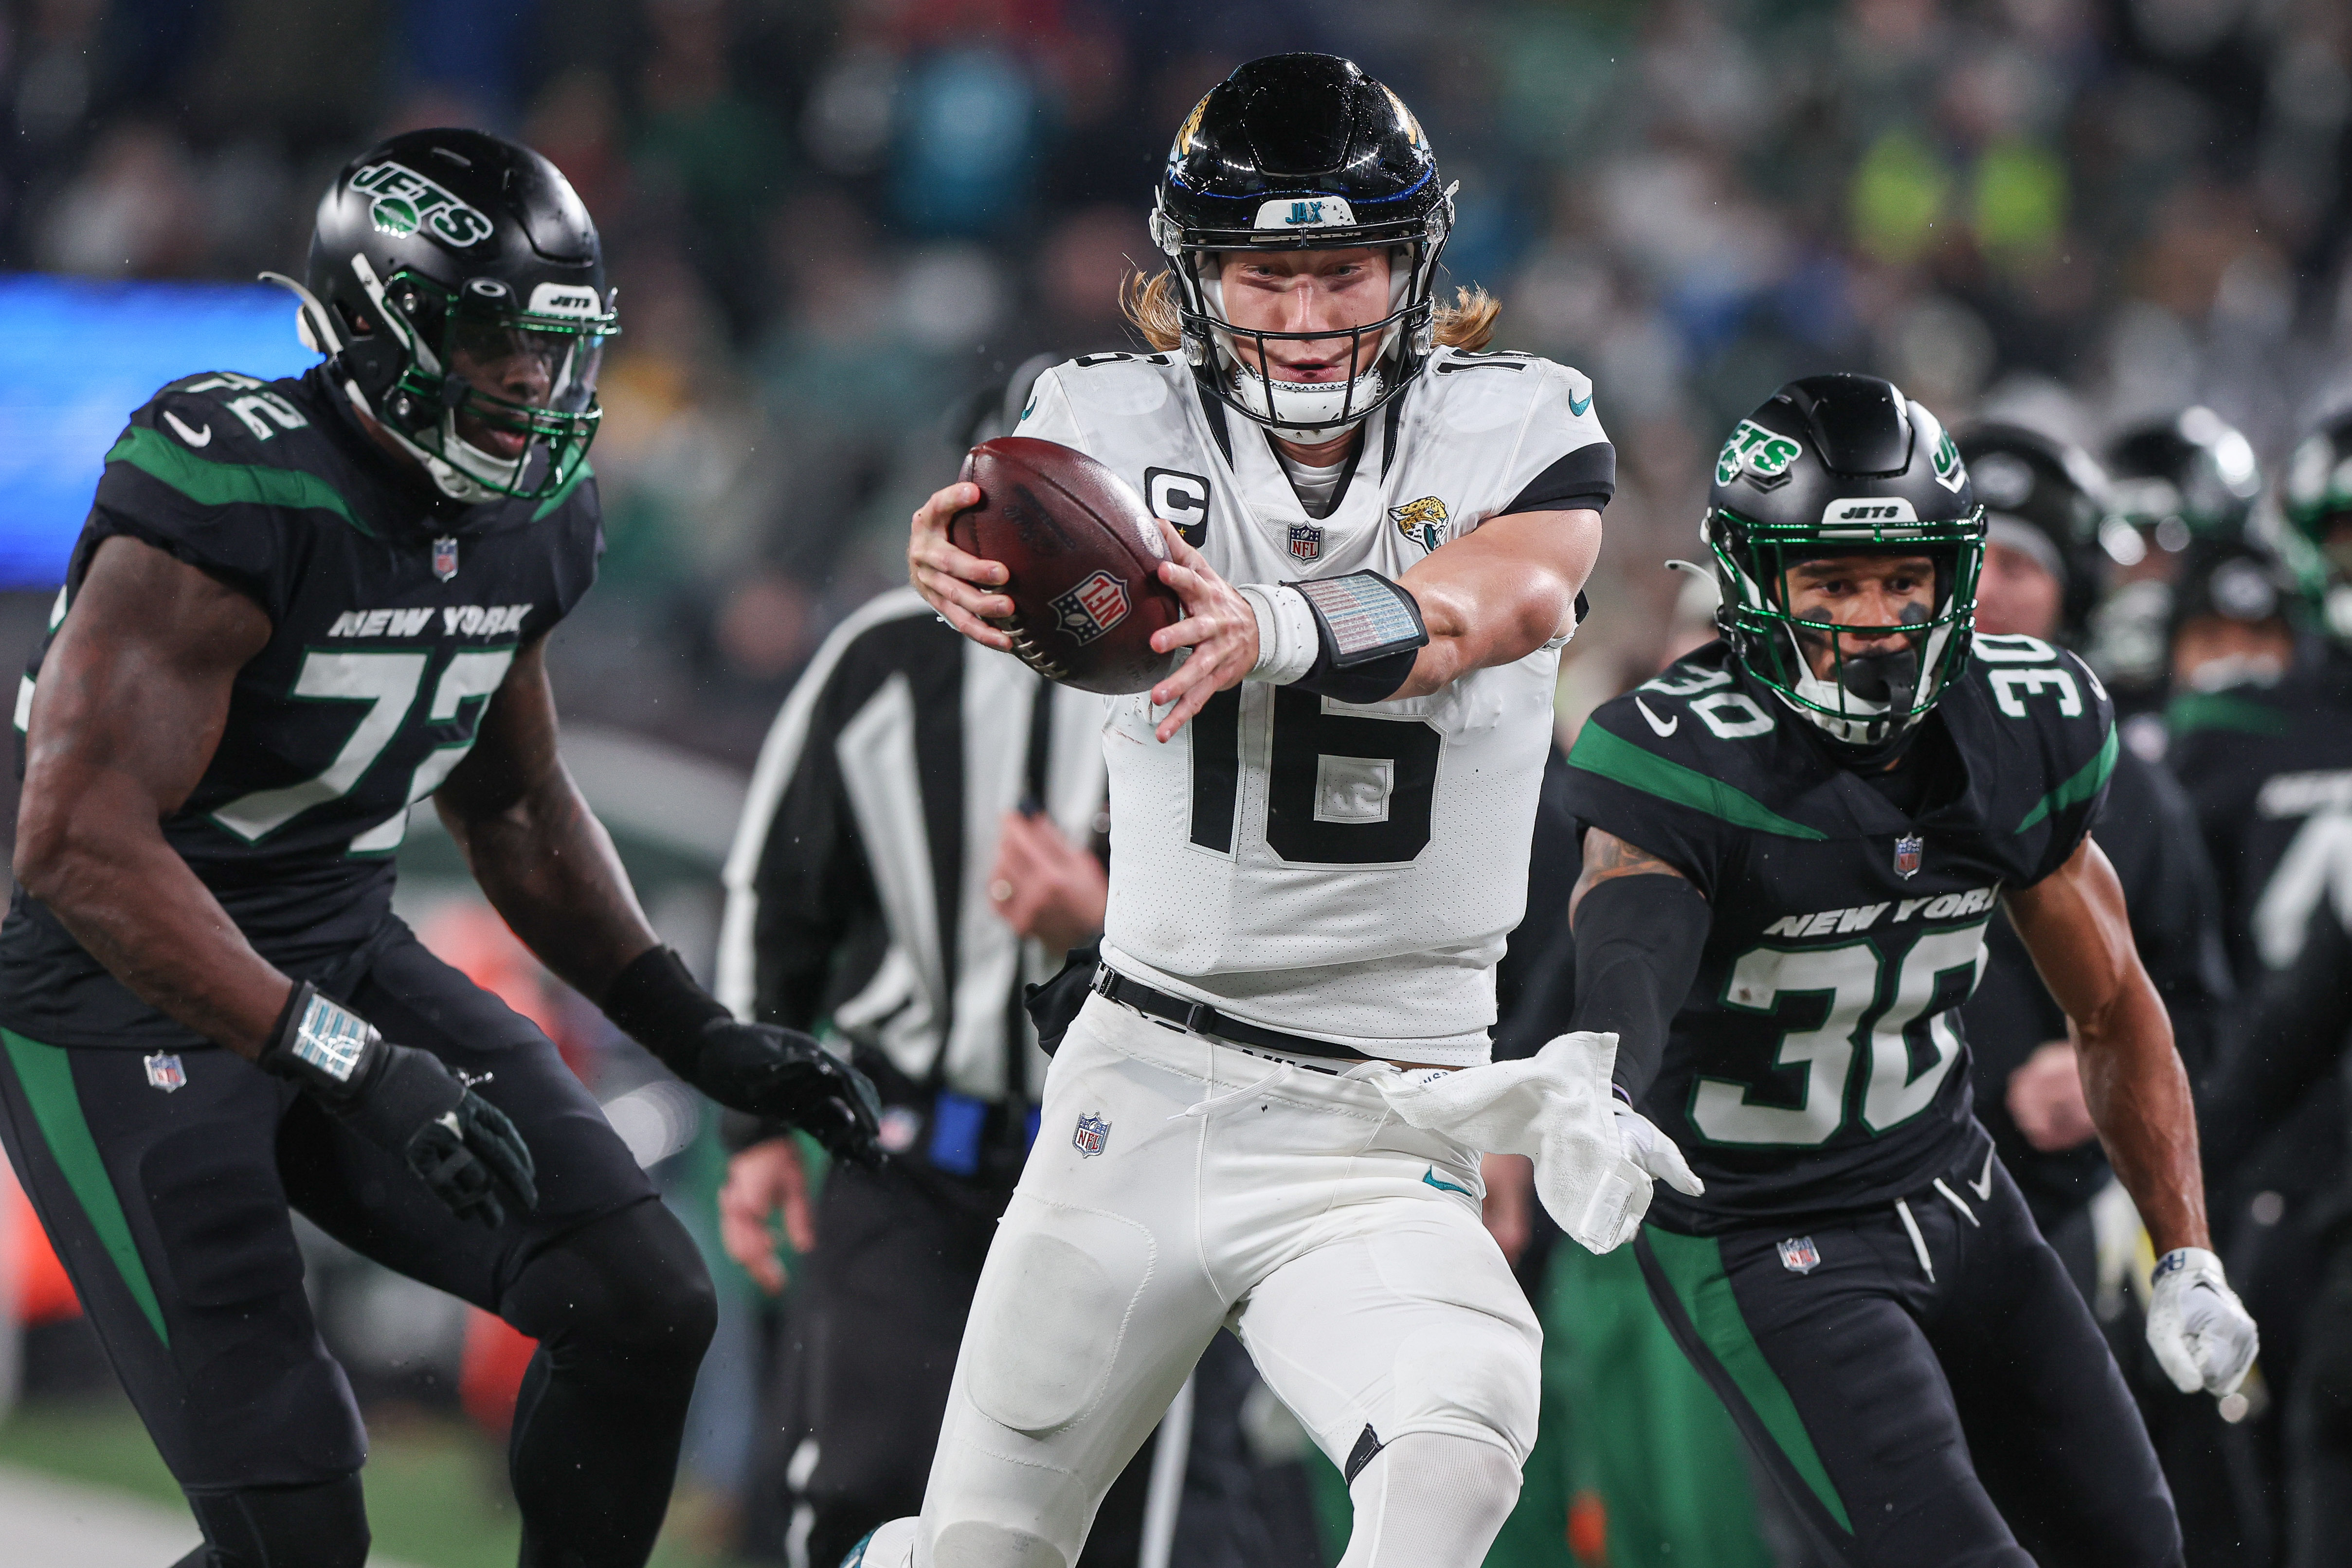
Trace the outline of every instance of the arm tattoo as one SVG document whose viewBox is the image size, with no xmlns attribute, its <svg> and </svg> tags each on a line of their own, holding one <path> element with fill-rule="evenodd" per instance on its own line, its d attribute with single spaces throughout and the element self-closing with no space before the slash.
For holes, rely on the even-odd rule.
<svg viewBox="0 0 2352 1568">
<path fill-rule="evenodd" d="M 1584 836 L 1582 871 L 1571 893 L 1570 903 L 1570 920 L 1586 894 L 1603 882 L 1629 875 L 1657 874 L 1681 878 L 1684 874 L 1664 860 L 1604 831 L 1591 828 Z"/>
</svg>

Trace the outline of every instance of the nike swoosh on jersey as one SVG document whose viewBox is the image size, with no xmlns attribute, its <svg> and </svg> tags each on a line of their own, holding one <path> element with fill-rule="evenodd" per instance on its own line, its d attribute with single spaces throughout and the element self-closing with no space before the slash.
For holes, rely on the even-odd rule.
<svg viewBox="0 0 2352 1568">
<path fill-rule="evenodd" d="M 1459 1193 L 1465 1196 L 1476 1197 L 1469 1189 L 1436 1177 L 1433 1165 L 1425 1173 L 1423 1179 L 1425 1184 L 1439 1189 Z"/>
<path fill-rule="evenodd" d="M 197 430 L 192 430 L 173 412 L 165 410 L 163 417 L 187 445 L 200 448 L 209 444 L 213 434 L 208 423 Z"/>
<path fill-rule="evenodd" d="M 1679 728 L 1679 715 L 1671 719 L 1662 720 L 1647 706 L 1645 702 L 1637 695 L 1634 700 L 1637 707 L 1654 732 L 1661 737 L 1670 737 Z"/>
<path fill-rule="evenodd" d="M 1592 394 L 1589 392 L 1580 402 L 1571 393 L 1568 401 L 1570 411 L 1573 416 L 1580 417 L 1589 413 L 1592 401 Z"/>
<path fill-rule="evenodd" d="M 1969 1186 L 1982 1200 L 1989 1199 L 1991 1186 L 1990 1171 L 1995 1151 L 1989 1147 L 1980 1177 L 1968 1182 Z"/>
</svg>

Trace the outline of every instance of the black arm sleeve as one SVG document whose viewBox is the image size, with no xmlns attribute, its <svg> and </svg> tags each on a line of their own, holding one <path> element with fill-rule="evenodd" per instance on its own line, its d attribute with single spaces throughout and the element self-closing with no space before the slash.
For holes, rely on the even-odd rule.
<svg viewBox="0 0 2352 1568">
<path fill-rule="evenodd" d="M 2290 967 L 2269 975 L 2255 996 L 2248 1028 L 2210 1078 L 2201 1117 L 2204 1163 L 2216 1178 L 2225 1178 L 2257 1145 L 2298 1109 L 2305 1095 L 2332 1071 L 2345 1050 L 2347 1027 L 2352 1029 L 2352 990 L 2343 980 L 2352 969 L 2352 937 L 2325 899 L 2312 916 L 2303 948 Z"/>
<path fill-rule="evenodd" d="M 1612 1077 L 1631 1103 L 1638 1103 L 1661 1067 L 1670 1023 L 1691 988 L 1712 919 L 1708 905 L 1693 884 L 1679 876 L 1638 873 L 1603 881 L 1585 894 L 1575 915 L 1576 995 L 1574 1030 L 1617 1033 L 1619 1043 Z"/>
</svg>

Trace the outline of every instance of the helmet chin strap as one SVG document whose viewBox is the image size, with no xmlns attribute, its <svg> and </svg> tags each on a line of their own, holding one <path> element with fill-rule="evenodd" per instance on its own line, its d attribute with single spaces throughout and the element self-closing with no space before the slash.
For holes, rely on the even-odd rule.
<svg viewBox="0 0 2352 1568">
<path fill-rule="evenodd" d="M 1798 709 L 1836 741 L 1850 747 L 1891 747 L 1914 726 L 1901 721 L 1916 704 L 1921 679 L 1921 651 L 1910 642 L 1889 651 L 1847 656 L 1840 661 L 1838 681 L 1816 674 L 1794 628 L 1789 630 L 1803 674 L 1794 684 L 1795 695 L 1819 706 Z M 1928 618 L 1925 610 L 1914 603 L 1904 608 L 1901 624 L 1923 624 Z"/>
</svg>

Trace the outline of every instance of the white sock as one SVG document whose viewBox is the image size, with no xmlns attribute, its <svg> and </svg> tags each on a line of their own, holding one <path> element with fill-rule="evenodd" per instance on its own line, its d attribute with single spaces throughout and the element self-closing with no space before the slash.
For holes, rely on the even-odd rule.
<svg viewBox="0 0 2352 1568">
<path fill-rule="evenodd" d="M 1358 1475 L 1349 1490 L 1354 1505 L 1354 1529 L 1339 1568 L 1478 1568 L 1515 1504 L 1520 1490 L 1521 1474 L 1506 1449 L 1496 1444 L 1448 1434 L 1411 1432 L 1391 1442 Z"/>
</svg>

